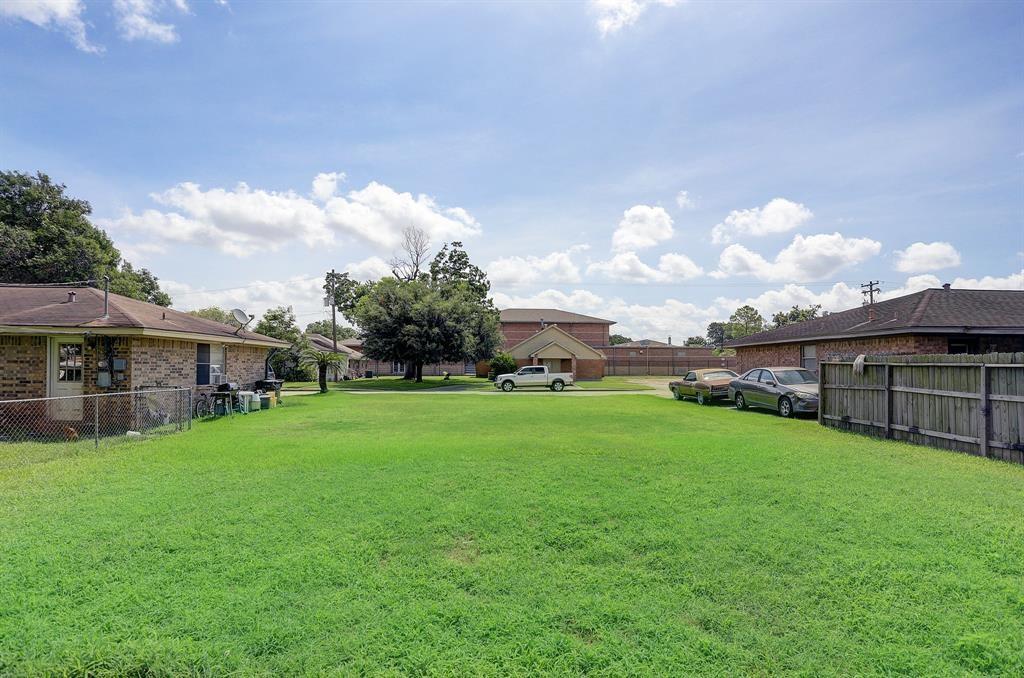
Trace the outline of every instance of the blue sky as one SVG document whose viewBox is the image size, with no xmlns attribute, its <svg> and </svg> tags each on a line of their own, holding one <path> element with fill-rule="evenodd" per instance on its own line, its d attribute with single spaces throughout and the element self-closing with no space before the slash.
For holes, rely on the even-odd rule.
<svg viewBox="0 0 1024 678">
<path fill-rule="evenodd" d="M 953 281 L 955 286 L 1024 288 L 1024 3 L 685 3 L 608 0 L 592 3 L 224 3 L 175 0 L 9 0 L 0 7 L 0 166 L 44 171 L 93 204 L 95 218 L 132 261 L 157 273 L 181 309 L 221 303 L 259 313 L 269 305 L 292 304 L 302 325 L 323 316 L 317 277 L 333 266 L 363 277 L 379 274 L 405 225 L 426 227 L 437 243 L 462 238 L 475 261 L 490 269 L 498 304 L 556 306 L 609 317 L 631 336 L 686 338 L 748 300 L 767 314 L 800 302 L 840 309 L 859 303 L 859 283 L 879 279 L 888 295 Z"/>
</svg>

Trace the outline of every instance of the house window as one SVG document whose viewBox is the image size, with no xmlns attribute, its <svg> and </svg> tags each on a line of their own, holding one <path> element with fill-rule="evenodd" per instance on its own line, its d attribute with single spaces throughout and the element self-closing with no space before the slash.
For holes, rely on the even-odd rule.
<svg viewBox="0 0 1024 678">
<path fill-rule="evenodd" d="M 801 367 L 808 370 L 817 371 L 817 366 L 816 345 L 803 345 L 800 347 L 801 355 Z"/>
<path fill-rule="evenodd" d="M 196 385 L 219 384 L 225 382 L 225 347 L 221 344 L 212 344 L 198 343 L 197 347 L 196 370 Z"/>
<path fill-rule="evenodd" d="M 405 374 L 405 365 L 403 361 L 392 361 L 392 374 Z"/>
<path fill-rule="evenodd" d="M 61 343 L 58 348 L 59 352 L 59 368 L 57 380 L 61 382 L 81 382 L 83 379 L 82 344 L 70 344 Z"/>
</svg>

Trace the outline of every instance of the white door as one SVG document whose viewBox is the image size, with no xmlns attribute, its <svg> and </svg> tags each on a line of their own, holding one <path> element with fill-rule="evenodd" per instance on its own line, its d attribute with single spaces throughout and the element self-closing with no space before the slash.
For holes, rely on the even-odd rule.
<svg viewBox="0 0 1024 678">
<path fill-rule="evenodd" d="M 50 339 L 49 358 L 49 369 L 50 397 L 83 396 L 84 373 L 83 356 L 83 343 L 81 338 L 65 338 L 55 337 Z M 83 408 L 82 397 L 51 401 L 50 415 L 53 419 L 67 421 L 81 421 Z"/>
</svg>

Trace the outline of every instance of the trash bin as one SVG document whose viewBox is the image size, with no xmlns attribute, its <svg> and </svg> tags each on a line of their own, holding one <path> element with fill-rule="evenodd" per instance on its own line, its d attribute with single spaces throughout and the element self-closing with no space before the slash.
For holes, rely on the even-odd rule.
<svg viewBox="0 0 1024 678">
<path fill-rule="evenodd" d="M 259 396 L 260 402 L 260 410 L 266 410 L 270 409 L 271 403 L 271 395 L 263 394 Z"/>
<path fill-rule="evenodd" d="M 374 373 L 373 370 L 366 370 L 365 375 L 366 378 L 370 379 L 374 377 Z"/>
</svg>

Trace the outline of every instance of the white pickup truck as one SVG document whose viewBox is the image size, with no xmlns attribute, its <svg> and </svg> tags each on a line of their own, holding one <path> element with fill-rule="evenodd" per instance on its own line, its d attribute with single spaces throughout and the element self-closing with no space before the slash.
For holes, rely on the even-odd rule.
<svg viewBox="0 0 1024 678">
<path fill-rule="evenodd" d="M 573 385 L 573 373 L 553 373 L 545 366 L 524 366 L 514 373 L 498 375 L 495 379 L 495 387 L 507 392 L 511 392 L 518 387 L 548 387 L 553 391 L 562 391 L 566 385 Z"/>
</svg>

